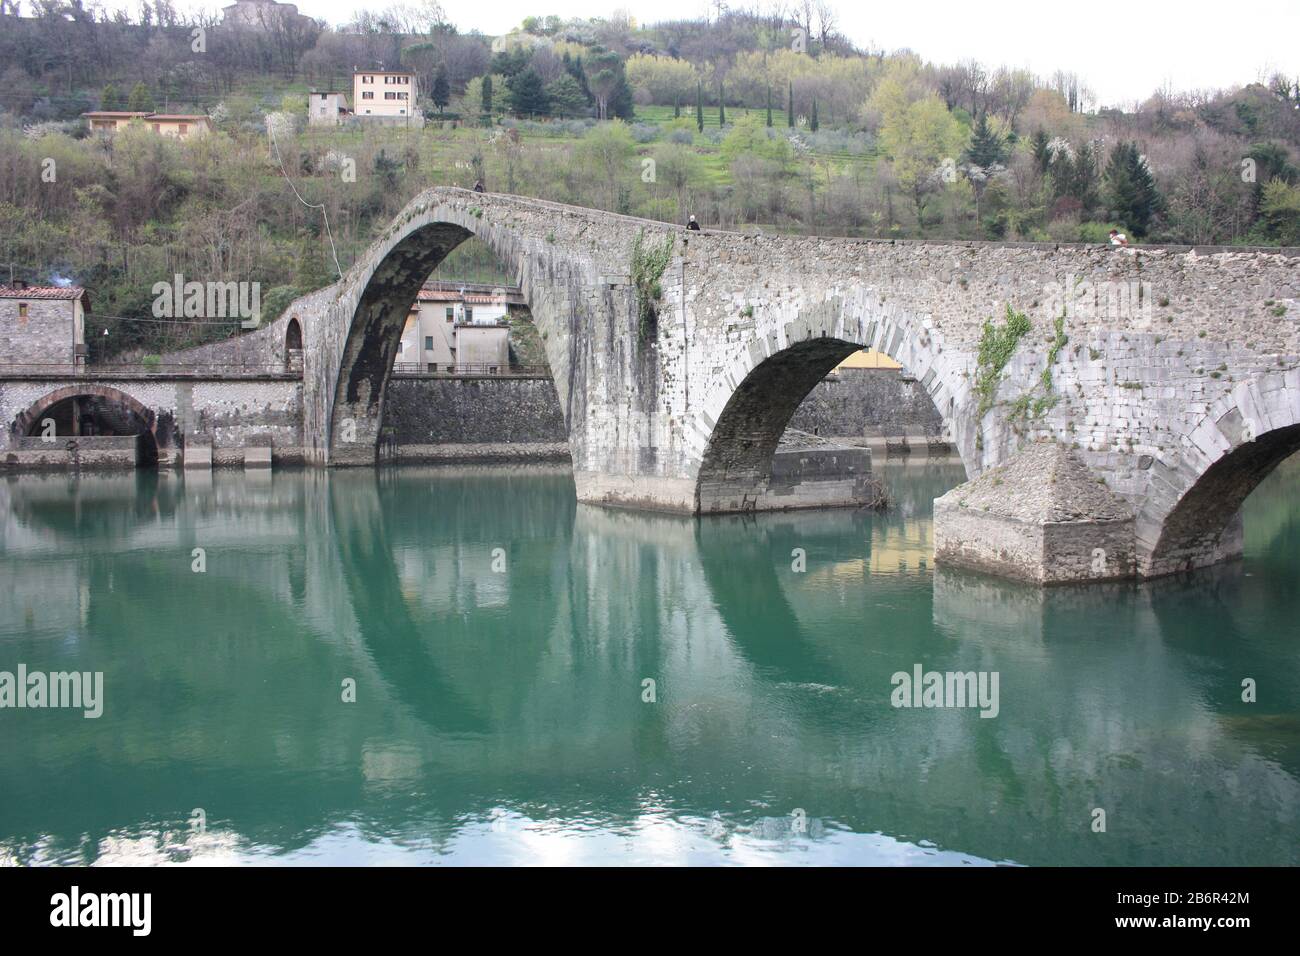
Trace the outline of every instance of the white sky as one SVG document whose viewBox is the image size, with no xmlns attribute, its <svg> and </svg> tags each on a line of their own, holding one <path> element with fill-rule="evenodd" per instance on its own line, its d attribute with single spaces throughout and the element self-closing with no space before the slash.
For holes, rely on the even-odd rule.
<svg viewBox="0 0 1300 956">
<path fill-rule="evenodd" d="M 935 63 L 974 58 L 987 65 L 1022 66 L 1046 76 L 1057 69 L 1077 72 L 1105 105 L 1132 103 L 1167 84 L 1178 90 L 1231 87 L 1262 79 L 1275 70 L 1300 78 L 1300 0 L 1000 0 L 915 0 L 905 3 L 864 0 L 832 0 L 839 13 L 839 30 L 855 43 L 892 50 L 907 46 Z M 710 6 L 701 0 L 441 0 L 450 20 L 465 32 L 475 28 L 490 36 L 507 32 L 527 15 L 602 16 L 614 9 L 625 8 L 641 23 L 699 15 Z M 357 8 L 381 9 L 389 0 L 295 0 L 302 13 L 336 24 L 346 22 Z M 179 7 L 217 7 L 230 0 L 176 0 Z M 738 0 L 734 6 L 760 5 L 752 0 Z M 104 0 L 110 8 L 126 0 Z"/>
</svg>

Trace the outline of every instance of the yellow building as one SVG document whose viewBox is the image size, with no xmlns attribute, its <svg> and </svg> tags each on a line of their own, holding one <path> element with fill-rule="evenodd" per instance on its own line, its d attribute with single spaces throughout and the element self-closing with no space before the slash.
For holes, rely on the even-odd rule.
<svg viewBox="0 0 1300 956">
<path fill-rule="evenodd" d="M 900 369 L 901 365 L 885 353 L 869 348 L 855 352 L 837 366 L 836 370 L 844 368 L 875 368 Z"/>
<path fill-rule="evenodd" d="M 93 111 L 81 114 L 87 120 L 89 129 L 93 132 L 109 135 L 118 132 L 131 122 L 139 121 L 156 134 L 181 139 L 204 135 L 212 131 L 211 121 L 206 115 L 192 114 L 167 114 L 137 111 Z"/>
</svg>

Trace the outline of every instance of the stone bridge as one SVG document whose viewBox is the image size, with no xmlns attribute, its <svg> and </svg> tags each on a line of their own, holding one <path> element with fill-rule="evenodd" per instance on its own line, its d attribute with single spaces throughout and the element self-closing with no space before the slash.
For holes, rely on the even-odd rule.
<svg viewBox="0 0 1300 956">
<path fill-rule="evenodd" d="M 416 197 L 341 283 L 294 304 L 305 332 L 304 443 L 308 460 L 328 466 L 373 463 L 385 393 L 402 324 L 420 284 L 449 251 L 472 234 L 487 244 L 517 277 L 540 330 L 567 422 L 579 500 L 612 505 L 703 514 L 788 507 L 770 485 L 774 447 L 801 399 L 840 361 L 859 348 L 873 346 L 900 361 L 927 388 L 972 478 L 1003 464 L 1030 442 L 1058 442 L 1130 510 L 1132 543 L 1102 573 L 1106 577 L 1151 576 L 1219 561 L 1239 548 L 1233 520 L 1244 497 L 1278 462 L 1300 447 L 1300 250 L 1258 250 L 861 240 L 686 231 L 669 225 L 540 201 L 438 188 Z M 1027 319 L 1022 335 L 992 336 L 1012 310 Z M 636 256 L 636 246 L 668 259 L 661 273 Z"/>
<path fill-rule="evenodd" d="M 1075 576 L 1146 577 L 1213 563 L 1240 549 L 1234 518 L 1243 499 L 1277 463 L 1300 447 L 1300 250 L 891 241 L 705 232 L 536 200 L 437 187 L 416 197 L 339 283 L 292 303 L 282 319 L 257 333 L 272 363 L 284 356 L 288 323 L 299 323 L 302 337 L 301 455 L 321 466 L 370 465 L 376 460 L 385 396 L 404 320 L 423 280 L 457 244 L 475 235 L 517 276 L 544 343 L 567 425 L 579 500 L 609 505 L 700 514 L 785 508 L 792 504 L 772 482 L 772 453 L 803 396 L 844 358 L 862 347 L 875 347 L 901 362 L 928 390 L 972 480 L 1009 463 L 1028 445 L 1052 441 L 1071 462 L 1070 481 L 1095 481 L 1111 499 L 1099 514 L 1044 511 L 1046 524 L 1124 519 L 1102 539 L 1111 556 Z M 1019 533 L 1015 546 L 940 550 L 944 558 L 1043 580 L 1011 553 L 1022 546 L 1045 559 L 1042 541 Z M 989 513 L 1013 524 L 1026 521 L 1013 500 Z"/>
</svg>

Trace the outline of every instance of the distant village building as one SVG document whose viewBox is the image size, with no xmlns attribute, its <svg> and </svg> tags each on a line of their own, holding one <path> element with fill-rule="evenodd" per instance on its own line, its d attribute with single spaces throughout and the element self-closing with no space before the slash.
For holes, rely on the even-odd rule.
<svg viewBox="0 0 1300 956">
<path fill-rule="evenodd" d="M 230 28 L 257 29 L 271 31 L 281 27 L 299 27 L 306 28 L 311 21 L 309 17 L 301 15 L 294 4 L 280 3 L 275 0 L 237 0 L 237 2 L 224 7 L 221 26 Z"/>
<path fill-rule="evenodd" d="M 353 73 L 353 111 L 358 118 L 368 122 L 397 125 L 424 126 L 423 114 L 416 108 L 418 96 L 416 75 L 412 72 L 373 70 Z"/>
<path fill-rule="evenodd" d="M 7 370 L 14 370 L 14 366 L 31 366 L 32 370 L 47 371 L 74 370 L 84 365 L 86 360 L 85 329 L 86 315 L 90 310 L 89 297 L 83 287 L 31 286 L 23 282 L 15 282 L 11 285 L 0 285 L 0 354 Z"/>
<path fill-rule="evenodd" d="M 82 114 L 92 132 L 108 135 L 116 133 L 132 122 L 139 121 L 156 134 L 175 138 L 184 139 L 205 135 L 213 130 L 212 121 L 204 114 L 168 114 L 152 112 L 126 111 L 90 111 Z"/>
<path fill-rule="evenodd" d="M 523 307 L 525 301 L 518 290 L 496 290 L 487 286 L 430 282 L 422 288 L 407 318 L 395 363 L 395 370 L 415 372 L 476 372 L 490 375 L 509 369 L 509 309 Z"/>
<path fill-rule="evenodd" d="M 309 125 L 337 125 L 347 116 L 352 113 L 347 106 L 346 94 L 339 91 L 312 91 L 309 95 L 308 117 Z"/>
</svg>

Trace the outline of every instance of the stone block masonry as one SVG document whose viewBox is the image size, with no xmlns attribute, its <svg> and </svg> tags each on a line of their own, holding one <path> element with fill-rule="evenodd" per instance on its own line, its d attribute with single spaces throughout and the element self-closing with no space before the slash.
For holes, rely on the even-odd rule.
<svg viewBox="0 0 1300 956">
<path fill-rule="evenodd" d="M 819 382 L 801 403 L 789 423 L 789 427 L 822 436 L 861 437 L 918 435 L 939 436 L 944 428 L 943 421 L 929 394 L 916 378 L 905 372 L 888 368 L 843 368 Z"/>
<path fill-rule="evenodd" d="M 1115 580 L 1133 577 L 1135 564 L 1134 516 L 1129 506 L 1092 475 L 1075 453 L 1056 443 L 1042 442 L 1032 444 L 1000 466 L 952 490 L 934 502 L 935 562 L 1046 584 Z"/>
</svg>

